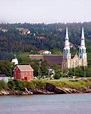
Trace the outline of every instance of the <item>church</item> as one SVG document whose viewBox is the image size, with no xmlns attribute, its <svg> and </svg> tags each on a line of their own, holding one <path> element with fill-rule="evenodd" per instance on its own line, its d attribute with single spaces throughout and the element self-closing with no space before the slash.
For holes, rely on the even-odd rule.
<svg viewBox="0 0 91 114">
<path fill-rule="evenodd" d="M 70 46 L 68 34 L 68 28 L 66 28 L 66 34 L 65 41 L 65 45 L 63 51 L 63 58 L 62 65 L 63 69 L 68 68 L 74 68 L 78 66 L 85 66 L 83 67 L 87 66 L 87 56 L 85 44 L 84 29 L 85 28 L 82 28 L 81 43 L 79 49 L 79 54 L 77 55 L 76 53 L 73 57 L 71 54 L 70 50 Z"/>
<path fill-rule="evenodd" d="M 59 55 L 47 54 L 31 55 L 29 55 L 29 58 L 34 59 L 40 60 L 44 60 L 48 61 L 51 65 L 53 64 L 57 64 L 61 66 L 63 69 L 70 68 L 74 68 L 78 66 L 85 66 L 83 67 L 87 66 L 87 56 L 85 44 L 84 29 L 83 27 L 82 30 L 81 43 L 79 49 L 79 54 L 77 55 L 78 54 L 73 55 L 75 56 L 71 55 L 70 48 L 70 44 L 68 34 L 68 28 L 66 28 L 66 31 L 65 44 L 63 51 L 63 55 Z"/>
</svg>

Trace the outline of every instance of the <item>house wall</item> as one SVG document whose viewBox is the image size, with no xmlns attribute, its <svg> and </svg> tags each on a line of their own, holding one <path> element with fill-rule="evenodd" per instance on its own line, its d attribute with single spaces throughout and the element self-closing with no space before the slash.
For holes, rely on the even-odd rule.
<svg viewBox="0 0 91 114">
<path fill-rule="evenodd" d="M 0 80 L 5 80 L 3 81 L 8 82 L 8 77 L 0 77 Z"/>
<path fill-rule="evenodd" d="M 24 80 L 29 80 L 33 79 L 33 71 L 22 71 L 21 74 L 21 79 Z"/>
<path fill-rule="evenodd" d="M 20 71 L 17 67 L 14 71 L 14 77 L 15 79 L 26 80 L 28 81 L 34 79 L 33 72 L 34 71 Z"/>
<path fill-rule="evenodd" d="M 14 71 L 14 78 L 17 79 L 21 79 L 21 76 L 20 71 L 16 66 L 16 69 Z"/>
</svg>

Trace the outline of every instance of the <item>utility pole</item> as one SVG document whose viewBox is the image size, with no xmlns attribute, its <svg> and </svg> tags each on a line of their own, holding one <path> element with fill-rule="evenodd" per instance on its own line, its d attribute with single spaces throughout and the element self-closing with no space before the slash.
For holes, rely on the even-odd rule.
<svg viewBox="0 0 91 114">
<path fill-rule="evenodd" d="M 75 60 L 74 62 L 74 77 L 75 75 Z"/>
<path fill-rule="evenodd" d="M 84 67 L 84 78 L 86 75 L 85 68 L 85 64 Z"/>
<path fill-rule="evenodd" d="M 40 71 L 41 65 L 41 61 L 39 61 L 39 65 L 38 72 L 38 78 L 39 80 L 41 76 L 40 73 L 41 75 Z"/>
</svg>

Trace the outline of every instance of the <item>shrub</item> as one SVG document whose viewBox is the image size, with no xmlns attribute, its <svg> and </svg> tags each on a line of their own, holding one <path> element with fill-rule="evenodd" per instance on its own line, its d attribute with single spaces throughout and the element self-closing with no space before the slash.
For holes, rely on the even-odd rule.
<svg viewBox="0 0 91 114">
<path fill-rule="evenodd" d="M 9 89 L 8 88 L 7 84 L 4 80 L 0 80 L 0 90 L 4 89 L 5 90 Z"/>
</svg>

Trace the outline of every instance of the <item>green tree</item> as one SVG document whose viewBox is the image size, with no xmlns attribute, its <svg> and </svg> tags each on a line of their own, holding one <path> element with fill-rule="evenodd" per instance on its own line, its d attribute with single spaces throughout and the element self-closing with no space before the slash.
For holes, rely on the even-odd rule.
<svg viewBox="0 0 91 114">
<path fill-rule="evenodd" d="M 12 75 L 11 70 L 11 62 L 7 60 L 1 60 L 0 63 L 0 73 L 2 74 L 6 74 L 7 76 L 11 76 Z"/>
</svg>

